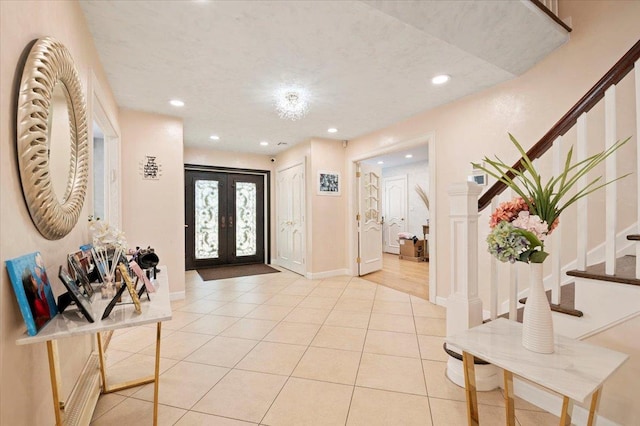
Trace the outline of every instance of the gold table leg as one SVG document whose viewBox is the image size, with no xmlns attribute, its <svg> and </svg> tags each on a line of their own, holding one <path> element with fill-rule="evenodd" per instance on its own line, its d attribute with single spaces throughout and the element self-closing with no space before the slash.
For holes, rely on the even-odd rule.
<svg viewBox="0 0 640 426">
<path fill-rule="evenodd" d="M 516 426 L 515 417 L 514 391 L 513 386 L 513 375 L 510 371 L 504 370 L 504 392 L 506 415 L 506 426 Z"/>
<path fill-rule="evenodd" d="M 57 351 L 55 345 L 55 341 L 48 340 L 47 343 L 48 360 L 49 364 L 50 379 L 52 388 L 52 394 L 54 410 L 55 414 L 56 426 L 62 426 L 63 422 L 60 406 L 59 391 L 60 379 L 57 367 L 58 361 Z"/>
<path fill-rule="evenodd" d="M 479 426 L 479 421 L 477 401 L 476 385 L 475 376 L 474 357 L 473 355 L 463 351 L 463 363 L 465 384 L 465 388 L 467 404 L 467 410 L 468 426 Z"/>
<path fill-rule="evenodd" d="M 157 426 L 158 414 L 159 383 L 160 357 L 161 330 L 161 322 L 157 322 L 156 345 L 156 351 L 154 379 L 154 410 L 153 425 Z"/>
<path fill-rule="evenodd" d="M 560 426 L 571 426 L 571 418 L 573 403 L 569 397 L 563 396 L 563 402 L 562 409 L 560 419 Z"/>
<path fill-rule="evenodd" d="M 138 386 L 154 382 L 157 376 L 148 376 L 138 379 L 128 381 L 114 385 L 109 385 L 107 379 L 105 362 L 104 357 L 104 350 L 102 342 L 101 333 L 96 333 L 97 337 L 99 354 L 100 368 L 102 383 L 102 393 L 105 394 L 111 393 Z"/>
<path fill-rule="evenodd" d="M 597 410 L 599 405 L 600 399 L 601 388 L 599 388 L 592 395 L 587 426 L 591 426 L 594 424 L 595 418 L 595 414 Z"/>
</svg>

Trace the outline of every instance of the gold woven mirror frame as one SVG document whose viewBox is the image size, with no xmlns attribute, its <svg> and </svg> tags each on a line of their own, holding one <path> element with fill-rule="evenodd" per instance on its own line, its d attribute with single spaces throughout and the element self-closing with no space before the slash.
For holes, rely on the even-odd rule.
<svg viewBox="0 0 640 426">
<path fill-rule="evenodd" d="M 37 40 L 29 53 L 23 72 L 18 96 L 17 115 L 17 151 L 22 187 L 30 215 L 36 227 L 43 236 L 50 240 L 57 240 L 68 234 L 76 224 L 81 212 L 87 188 L 89 160 L 87 136 L 87 125 L 86 106 L 81 82 L 69 51 L 59 42 L 52 38 L 46 37 Z M 49 141 L 51 106 L 54 88 L 59 81 L 64 85 L 70 124 L 70 136 L 68 141 Z M 50 171 L 49 150 L 50 143 L 70 143 L 71 145 L 67 180 L 65 193 L 59 200 L 53 189 Z"/>
</svg>

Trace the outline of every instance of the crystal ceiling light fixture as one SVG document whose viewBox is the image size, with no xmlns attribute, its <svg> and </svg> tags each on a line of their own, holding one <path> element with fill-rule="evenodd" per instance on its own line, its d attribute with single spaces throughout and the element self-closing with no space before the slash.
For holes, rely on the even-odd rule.
<svg viewBox="0 0 640 426">
<path fill-rule="evenodd" d="M 309 107 L 309 97 L 308 93 L 305 89 L 288 87 L 279 90 L 276 95 L 275 106 L 280 118 L 295 121 L 301 119 L 308 113 Z"/>
</svg>

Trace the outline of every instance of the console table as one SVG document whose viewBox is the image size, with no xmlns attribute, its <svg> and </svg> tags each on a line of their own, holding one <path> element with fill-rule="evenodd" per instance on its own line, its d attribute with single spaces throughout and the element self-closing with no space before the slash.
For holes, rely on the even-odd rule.
<svg viewBox="0 0 640 426">
<path fill-rule="evenodd" d="M 474 366 L 474 357 L 480 358 L 504 370 L 504 390 L 506 410 L 506 425 L 515 425 L 515 415 L 513 381 L 514 374 L 563 395 L 563 402 L 559 425 L 570 425 L 574 400 L 584 404 L 591 395 L 588 425 L 593 425 L 603 383 L 628 359 L 628 355 L 558 335 L 555 336 L 555 352 L 551 354 L 540 354 L 525 349 L 522 345 L 522 324 L 501 318 L 465 331 L 445 339 L 448 345 L 457 347 L 462 351 L 464 369 L 468 425 L 479 425 Z"/>
<path fill-rule="evenodd" d="M 167 273 L 167 266 L 160 266 L 161 272 L 154 282 L 155 292 L 150 294 L 150 302 L 144 294 L 141 299 L 141 305 L 142 313 L 137 314 L 132 304 L 117 305 L 106 319 L 100 320 L 109 300 L 101 299 L 99 290 L 93 295 L 91 306 L 94 323 L 89 323 L 85 318 L 78 315 L 73 306 L 56 316 L 34 336 L 26 336 L 16 340 L 16 344 L 22 345 L 46 342 L 52 391 L 53 404 L 55 413 L 56 425 L 60 426 L 64 424 L 63 413 L 60 402 L 60 379 L 57 364 L 57 352 L 54 348 L 57 340 L 67 337 L 90 334 L 95 334 L 97 337 L 102 385 L 102 393 L 109 393 L 148 383 L 154 383 L 154 412 L 153 424 L 157 426 L 158 412 L 159 372 L 160 358 L 161 322 L 172 319 L 172 313 L 170 304 Z M 101 336 L 102 332 L 143 325 L 156 323 L 156 335 L 155 366 L 153 375 L 121 384 L 108 385 L 104 357 L 104 350 Z M 130 300 L 126 292 L 123 296 L 123 301 Z"/>
</svg>

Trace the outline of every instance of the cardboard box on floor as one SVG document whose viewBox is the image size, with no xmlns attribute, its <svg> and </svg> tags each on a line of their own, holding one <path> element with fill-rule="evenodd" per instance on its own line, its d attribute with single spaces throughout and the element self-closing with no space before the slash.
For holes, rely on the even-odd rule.
<svg viewBox="0 0 640 426">
<path fill-rule="evenodd" d="M 424 253 L 425 241 L 423 240 L 419 240 L 414 243 L 413 240 L 406 240 L 403 239 L 399 240 L 400 248 L 400 256 L 407 257 L 423 257 Z"/>
</svg>

